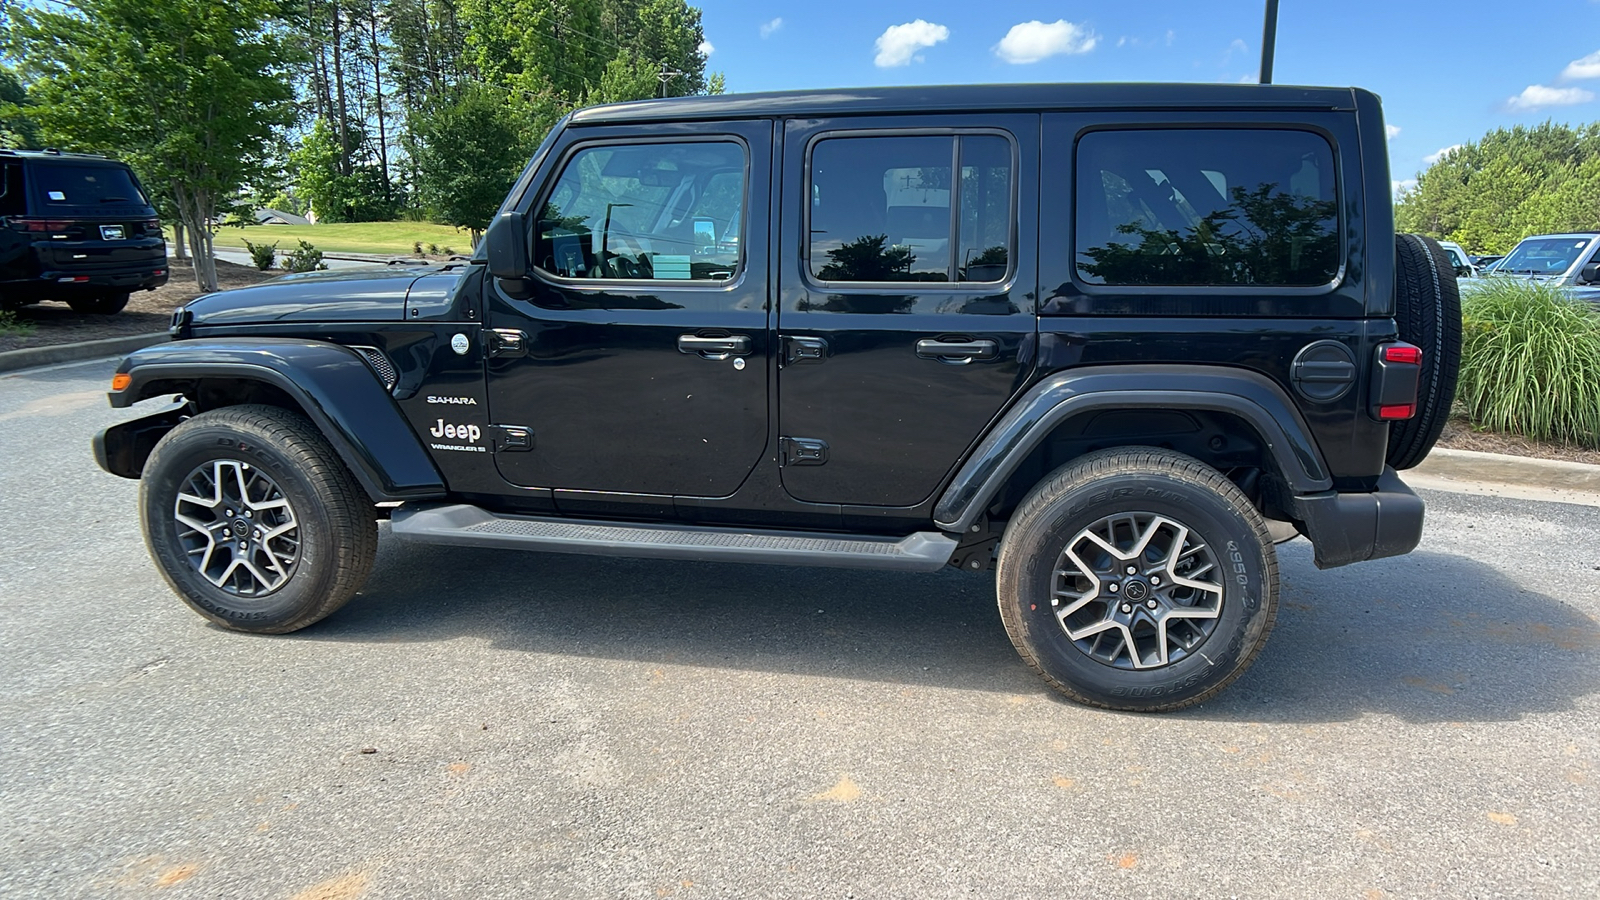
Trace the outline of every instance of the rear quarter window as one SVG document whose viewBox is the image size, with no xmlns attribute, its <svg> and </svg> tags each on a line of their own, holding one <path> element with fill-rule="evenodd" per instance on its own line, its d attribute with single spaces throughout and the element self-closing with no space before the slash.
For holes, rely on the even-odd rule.
<svg viewBox="0 0 1600 900">
<path fill-rule="evenodd" d="M 1337 184 L 1332 146 L 1319 133 L 1292 130 L 1168 128 L 1090 132 L 1079 139 L 1076 152 L 1075 269 L 1080 280 L 1095 285 L 1188 286 L 1319 286 L 1335 280 L 1340 262 Z"/>
</svg>

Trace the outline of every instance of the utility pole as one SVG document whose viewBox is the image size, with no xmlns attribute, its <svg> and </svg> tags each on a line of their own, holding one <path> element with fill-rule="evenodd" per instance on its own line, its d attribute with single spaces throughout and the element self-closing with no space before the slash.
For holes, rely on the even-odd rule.
<svg viewBox="0 0 1600 900">
<path fill-rule="evenodd" d="M 660 64 L 660 70 L 657 77 L 661 85 L 661 97 L 666 97 L 667 86 L 673 78 L 681 76 L 686 73 L 670 69 L 664 60 Z"/>
<path fill-rule="evenodd" d="M 1266 0 L 1264 26 L 1260 72 L 1258 80 L 1260 84 L 1268 84 L 1272 83 L 1279 0 Z"/>
</svg>

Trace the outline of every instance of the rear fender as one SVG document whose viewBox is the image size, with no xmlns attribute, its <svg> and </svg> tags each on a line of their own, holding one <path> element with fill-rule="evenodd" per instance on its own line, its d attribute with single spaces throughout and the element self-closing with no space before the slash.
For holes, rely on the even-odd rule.
<svg viewBox="0 0 1600 900">
<path fill-rule="evenodd" d="M 1080 414 L 1109 409 L 1180 409 L 1213 411 L 1236 415 L 1257 430 L 1289 488 L 1296 494 L 1327 492 L 1333 487 L 1328 471 L 1300 413 L 1281 388 L 1265 377 L 1247 370 L 1207 366 L 1170 365 L 1084 366 L 1050 375 L 1019 398 L 986 435 L 946 489 L 934 511 L 935 525 L 950 532 L 966 532 L 980 517 L 1024 459 L 1060 424 Z"/>
<path fill-rule="evenodd" d="M 375 502 L 441 497 L 447 492 L 443 479 L 394 401 L 367 363 L 353 351 L 338 344 L 289 338 L 213 339 L 180 340 L 142 349 L 125 358 L 116 373 L 129 376 L 127 385 L 107 395 L 112 407 L 123 408 L 153 396 L 179 392 L 195 402 L 199 383 L 238 382 L 270 385 L 289 397 L 323 434 Z M 96 437 L 96 458 L 108 472 L 136 479 L 153 442 L 177 424 L 179 411 L 175 409 L 106 430 Z"/>
</svg>

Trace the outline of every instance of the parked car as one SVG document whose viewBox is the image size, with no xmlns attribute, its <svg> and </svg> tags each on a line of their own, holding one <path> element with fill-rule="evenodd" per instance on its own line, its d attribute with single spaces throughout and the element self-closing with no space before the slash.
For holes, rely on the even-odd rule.
<svg viewBox="0 0 1600 900">
<path fill-rule="evenodd" d="M 1505 257 L 1502 255 L 1482 255 L 1473 257 L 1471 261 L 1479 276 L 1486 275 L 1491 272 L 1495 264 Z"/>
<path fill-rule="evenodd" d="M 1464 249 L 1459 244 L 1449 241 L 1438 241 L 1447 255 L 1458 278 L 1475 277 L 1479 272 Z"/>
<path fill-rule="evenodd" d="M 1496 265 L 1494 272 L 1497 276 L 1523 277 L 1560 286 L 1570 295 L 1593 302 L 1600 302 L 1600 232 L 1574 232 L 1527 237 L 1519 242 L 1508 255 Z"/>
<path fill-rule="evenodd" d="M 12 309 L 46 300 L 61 300 L 82 313 L 112 314 L 123 310 L 132 291 L 154 289 L 169 280 L 166 250 L 159 219 L 132 170 L 127 165 L 97 155 L 46 151 L 0 150 L 0 309 Z"/>
<path fill-rule="evenodd" d="M 586 554 L 995 574 L 1000 619 L 1024 659 L 1070 699 L 1130 711 L 1175 709 L 1210 698 L 1243 672 L 1262 648 L 1279 610 L 1275 540 L 1307 535 L 1320 568 L 1409 553 L 1421 539 L 1423 503 L 1396 474 L 1427 456 L 1451 408 L 1461 331 L 1454 268 L 1437 242 L 1393 231 L 1384 123 L 1377 97 L 1360 89 L 1224 85 L 1087 85 L 884 88 L 667 99 L 580 109 L 549 133 L 468 264 L 307 275 L 196 299 L 174 315 L 171 342 L 133 353 L 112 379 L 112 406 L 177 395 L 177 403 L 101 432 L 94 453 L 107 472 L 141 480 L 141 517 L 155 565 L 194 610 L 227 629 L 289 633 L 326 617 L 358 591 L 374 563 L 380 515 L 400 540 Z"/>
</svg>

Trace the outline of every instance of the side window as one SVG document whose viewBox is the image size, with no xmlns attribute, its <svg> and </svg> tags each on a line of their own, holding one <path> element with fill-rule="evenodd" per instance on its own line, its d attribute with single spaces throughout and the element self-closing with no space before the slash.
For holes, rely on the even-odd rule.
<svg viewBox="0 0 1600 900">
<path fill-rule="evenodd" d="M 1010 267 L 1013 211 L 1011 146 L 1005 138 L 990 135 L 955 136 L 877 136 L 822 139 L 811 150 L 808 268 L 813 278 L 833 282 L 997 282 L 1005 279 Z"/>
<path fill-rule="evenodd" d="M 1075 267 L 1080 278 L 1089 284 L 1186 286 L 1229 285 L 1314 286 L 1330 283 L 1338 272 L 1340 252 L 1334 160 L 1331 146 L 1319 134 L 1287 130 L 1154 129 L 1092 132 L 1079 139 L 1076 158 Z"/>
<path fill-rule="evenodd" d="M 744 147 L 729 141 L 594 146 L 582 149 L 570 158 L 540 211 L 534 260 L 546 272 L 563 278 L 674 281 L 726 281 L 737 273 L 741 260 L 740 233 L 746 176 Z"/>
<path fill-rule="evenodd" d="M 27 206 L 24 189 L 22 164 L 13 162 L 0 164 L 0 216 L 21 216 L 27 214 Z"/>
</svg>

